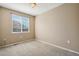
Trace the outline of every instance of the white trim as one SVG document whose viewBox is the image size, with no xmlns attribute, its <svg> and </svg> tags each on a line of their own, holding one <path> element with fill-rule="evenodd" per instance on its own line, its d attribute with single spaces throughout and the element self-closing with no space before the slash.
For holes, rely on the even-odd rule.
<svg viewBox="0 0 79 59">
<path fill-rule="evenodd" d="M 17 14 L 11 13 L 11 17 L 12 27 L 11 33 L 29 33 L 30 31 L 30 20 L 28 16 L 21 16 L 21 19 L 23 17 L 27 17 L 28 19 L 28 23 L 29 23 L 28 27 L 28 31 L 22 31 L 22 25 L 21 26 L 21 32 L 13 32 L 13 25 L 12 14 L 16 15 Z M 22 21 L 20 21 L 21 23 L 22 24 Z M 17 15 L 17 16 L 18 16 L 19 15 Z"/>
<path fill-rule="evenodd" d="M 0 47 L 0 48 L 4 48 L 10 46 L 17 45 L 23 43 L 34 41 L 34 39 L 30 39 L 32 40 L 26 40 L 13 43 L 1 46 Z"/>
<path fill-rule="evenodd" d="M 53 44 L 42 40 L 38 40 L 37 38 L 37 41 L 50 45 L 61 49 L 71 52 L 78 54 L 79 54 L 79 52 L 73 50 L 60 46 Z"/>
<path fill-rule="evenodd" d="M 12 34 L 16 34 L 15 33 L 17 34 L 22 33 L 31 33 L 28 31 L 24 31 L 26 32 L 12 32 Z"/>
</svg>

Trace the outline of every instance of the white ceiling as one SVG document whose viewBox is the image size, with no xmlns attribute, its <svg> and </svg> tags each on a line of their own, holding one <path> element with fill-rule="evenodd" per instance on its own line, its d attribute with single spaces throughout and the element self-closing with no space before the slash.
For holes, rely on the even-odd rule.
<svg viewBox="0 0 79 59">
<path fill-rule="evenodd" d="M 32 15 L 36 16 L 37 15 L 41 14 L 52 9 L 61 5 L 63 4 L 59 3 L 37 3 L 37 6 L 34 8 L 31 7 L 31 3 L 0 3 L 0 6 L 8 8 L 14 10 L 26 13 Z"/>
</svg>

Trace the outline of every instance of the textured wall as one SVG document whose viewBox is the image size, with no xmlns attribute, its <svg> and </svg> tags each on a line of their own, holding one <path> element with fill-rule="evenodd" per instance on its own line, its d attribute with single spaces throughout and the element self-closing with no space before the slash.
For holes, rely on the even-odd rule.
<svg viewBox="0 0 79 59">
<path fill-rule="evenodd" d="M 79 4 L 64 4 L 58 7 L 43 14 L 36 16 L 36 21 L 34 22 L 36 22 L 35 26 L 36 30 L 35 33 L 36 31 L 36 38 L 39 40 L 47 41 L 47 42 L 55 44 L 66 48 L 74 50 L 79 52 Z"/>
</svg>

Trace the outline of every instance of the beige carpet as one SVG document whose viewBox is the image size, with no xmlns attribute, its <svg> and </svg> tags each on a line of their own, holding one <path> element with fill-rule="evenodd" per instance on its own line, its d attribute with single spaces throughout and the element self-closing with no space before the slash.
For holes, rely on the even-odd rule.
<svg viewBox="0 0 79 59">
<path fill-rule="evenodd" d="M 79 55 L 74 53 L 63 50 L 55 47 L 53 47 L 49 45 L 42 43 L 38 41 L 31 41 L 33 42 L 24 43 L 12 46 L 7 47 L 5 48 L 1 48 L 0 51 L 0 56 L 79 56 Z"/>
</svg>

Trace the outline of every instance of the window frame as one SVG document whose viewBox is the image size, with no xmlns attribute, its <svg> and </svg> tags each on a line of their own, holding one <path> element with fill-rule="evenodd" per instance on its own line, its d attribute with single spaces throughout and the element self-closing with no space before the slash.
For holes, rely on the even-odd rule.
<svg viewBox="0 0 79 59">
<path fill-rule="evenodd" d="M 29 33 L 30 31 L 30 20 L 28 16 L 19 15 L 14 13 L 9 14 L 11 15 L 11 21 L 12 25 L 10 26 L 12 27 L 11 32 L 12 33 Z M 24 32 L 22 30 L 22 22 L 21 25 L 21 32 L 13 32 L 13 25 L 12 14 L 15 15 L 23 17 L 27 17 L 28 19 L 28 31 L 24 31 Z"/>
</svg>

